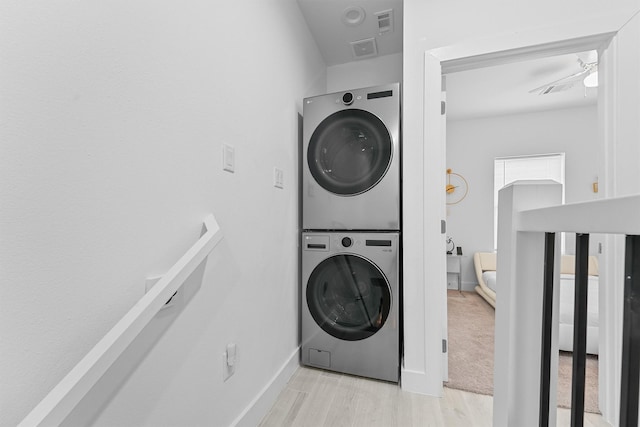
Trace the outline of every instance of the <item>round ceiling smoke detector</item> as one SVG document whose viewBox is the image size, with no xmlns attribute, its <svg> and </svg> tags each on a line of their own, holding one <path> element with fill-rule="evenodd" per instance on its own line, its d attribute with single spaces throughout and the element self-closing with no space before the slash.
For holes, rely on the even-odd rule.
<svg viewBox="0 0 640 427">
<path fill-rule="evenodd" d="M 352 6 L 345 9 L 342 14 L 342 21 L 345 25 L 350 26 L 355 26 L 359 25 L 364 21 L 365 17 L 365 11 L 360 7 L 356 6 Z"/>
</svg>

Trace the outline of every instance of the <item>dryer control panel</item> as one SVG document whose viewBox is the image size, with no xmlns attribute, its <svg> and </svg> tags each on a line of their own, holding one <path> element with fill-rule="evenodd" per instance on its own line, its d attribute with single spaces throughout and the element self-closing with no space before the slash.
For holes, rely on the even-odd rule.
<svg viewBox="0 0 640 427">
<path fill-rule="evenodd" d="M 310 235 L 304 236 L 304 250 L 309 251 L 329 251 L 329 245 L 330 239 L 328 235 Z"/>
</svg>

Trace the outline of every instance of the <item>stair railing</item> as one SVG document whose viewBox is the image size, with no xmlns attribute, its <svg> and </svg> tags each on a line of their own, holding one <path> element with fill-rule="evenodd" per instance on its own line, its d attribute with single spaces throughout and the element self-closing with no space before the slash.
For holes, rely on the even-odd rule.
<svg viewBox="0 0 640 427">
<path fill-rule="evenodd" d="M 556 233 L 567 232 L 576 233 L 574 318 L 571 426 L 583 426 L 585 379 L 587 316 L 587 289 L 589 234 L 595 233 L 625 235 L 626 239 L 624 283 L 609 283 L 605 286 L 624 286 L 620 404 L 620 426 L 638 427 L 640 361 L 640 195 L 561 205 L 563 187 L 553 182 L 528 181 L 517 182 L 502 189 L 499 196 L 495 357 L 494 396 L 494 426 L 555 426 L 558 358 L 558 310 L 560 250 Z"/>
<path fill-rule="evenodd" d="M 18 427 L 45 426 L 53 426 L 61 424 L 64 420 L 145 327 L 180 288 L 191 274 L 205 259 L 222 238 L 222 233 L 214 216 L 210 214 L 204 220 L 205 231 L 199 239 L 90 351 L 45 397 L 20 423 Z"/>
</svg>

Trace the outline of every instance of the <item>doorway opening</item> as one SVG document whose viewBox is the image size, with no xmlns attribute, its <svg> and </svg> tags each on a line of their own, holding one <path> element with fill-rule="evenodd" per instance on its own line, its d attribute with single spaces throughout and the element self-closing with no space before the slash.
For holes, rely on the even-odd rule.
<svg viewBox="0 0 640 427">
<path fill-rule="evenodd" d="M 447 170 L 451 168 L 464 175 L 469 182 L 469 194 L 463 203 L 446 207 L 447 236 L 465 249 L 460 268 L 463 293 L 448 290 L 448 308 L 447 313 L 449 346 L 448 373 L 450 381 L 444 385 L 451 387 L 451 378 L 463 378 L 467 380 L 471 391 L 490 394 L 493 388 L 493 341 L 489 339 L 493 307 L 481 298 L 482 292 L 475 292 L 477 270 L 473 258 L 476 252 L 495 252 L 493 213 L 494 164 L 496 159 L 515 156 L 526 157 L 542 153 L 559 152 L 567 153 L 568 181 L 574 184 L 574 188 L 567 187 L 567 202 L 590 200 L 598 196 L 593 194 L 594 186 L 588 185 L 585 192 L 575 188 L 575 182 L 597 183 L 599 160 L 597 89 L 588 88 L 576 80 L 575 91 L 584 99 L 558 107 L 534 107 L 530 110 L 501 111 L 494 105 L 495 112 L 472 115 L 468 111 L 456 117 L 454 102 L 461 100 L 456 94 L 456 77 L 462 76 L 462 71 L 447 71 L 446 63 L 442 62 L 442 75 L 446 82 L 447 109 L 445 146 Z M 584 48 L 595 49 L 599 44 L 589 46 L 581 45 L 558 56 L 551 50 L 547 52 L 536 52 L 532 60 L 528 54 L 517 54 L 509 59 L 502 57 L 499 65 L 491 66 L 481 60 L 474 65 L 473 60 L 463 66 L 465 73 L 495 73 L 499 67 L 511 68 L 529 63 L 530 77 L 532 64 L 538 61 L 566 60 L 572 57 L 579 66 Z M 563 406 L 570 402 L 570 383 L 560 378 L 558 403 Z M 589 399 L 593 404 L 587 408 L 592 412 L 598 412 L 598 391 L 597 381 Z M 461 338 L 471 331 L 461 342 L 454 334 L 460 334 L 460 321 L 470 326 L 462 328 Z M 475 77 L 474 81 L 486 91 L 487 86 L 482 78 Z M 525 95 L 534 97 L 559 95 L 550 91 L 540 95 L 533 93 Z M 573 252 L 571 242 L 567 247 L 567 255 Z M 482 354 L 489 354 L 488 360 L 479 360 Z M 481 315 L 477 320 L 470 319 L 469 315 Z M 449 290 L 452 282 L 448 273 L 447 280 Z M 532 90 L 540 86 L 531 83 Z M 568 391 L 563 389 L 563 382 L 568 386 Z M 493 288 L 494 301 L 498 296 Z M 597 377 L 597 355 L 595 363 Z"/>
</svg>

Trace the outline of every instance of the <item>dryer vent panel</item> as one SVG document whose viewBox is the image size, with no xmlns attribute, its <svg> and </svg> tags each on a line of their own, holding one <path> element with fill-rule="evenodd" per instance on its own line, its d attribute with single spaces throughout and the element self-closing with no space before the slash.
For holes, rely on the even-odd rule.
<svg viewBox="0 0 640 427">
<path fill-rule="evenodd" d="M 381 35 L 388 32 L 393 32 L 393 9 L 387 10 L 375 13 L 377 19 L 378 29 L 379 34 Z"/>
<path fill-rule="evenodd" d="M 350 42 L 351 47 L 354 58 L 359 59 L 367 58 L 372 57 L 377 55 L 377 49 L 376 45 L 375 38 L 370 38 L 357 41 Z"/>
</svg>

